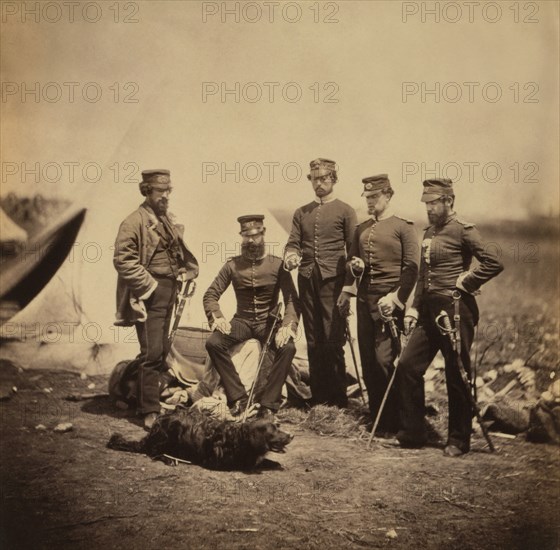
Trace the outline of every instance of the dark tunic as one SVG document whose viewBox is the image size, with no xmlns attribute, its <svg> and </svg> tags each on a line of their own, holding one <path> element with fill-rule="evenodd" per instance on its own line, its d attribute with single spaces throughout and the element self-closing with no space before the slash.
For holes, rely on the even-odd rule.
<svg viewBox="0 0 560 550">
<path fill-rule="evenodd" d="M 348 257 L 347 271 L 345 283 L 349 287 L 355 280 L 350 268 L 351 257 L 359 257 L 364 261 L 365 267 L 358 289 L 357 307 L 358 339 L 363 377 L 368 392 L 370 412 L 373 420 L 375 419 L 393 371 L 393 365 L 397 351 L 390 338 L 389 330 L 385 327 L 378 309 L 378 300 L 390 292 L 396 292 L 397 299 L 404 305 L 413 289 L 418 273 L 418 263 L 419 249 L 417 236 L 412 222 L 393 215 L 378 220 L 371 218 L 361 224 L 356 228 Z M 396 433 L 398 426 L 397 393 L 394 387 L 388 396 L 378 427 L 379 432 Z M 396 308 L 394 315 L 397 319 L 397 323 L 401 326 L 403 314 L 401 308 Z"/>
<path fill-rule="evenodd" d="M 297 209 L 293 217 L 292 229 L 286 247 L 285 256 L 295 253 L 302 257 L 299 269 L 298 285 L 307 344 L 310 374 L 310 384 L 314 402 L 343 406 L 347 404 L 344 352 L 344 321 L 341 317 L 336 304 L 343 285 L 345 269 L 346 255 L 349 248 L 356 223 L 356 214 L 352 207 L 337 199 L 318 202 L 314 201 Z"/>
<path fill-rule="evenodd" d="M 461 297 L 458 302 L 460 321 L 461 346 L 460 355 L 463 366 L 470 377 L 470 350 L 474 335 L 474 328 L 478 321 L 478 310 L 474 296 L 469 292 L 474 292 L 483 284 L 500 273 L 504 268 L 494 253 L 485 249 L 478 231 L 473 224 L 462 222 L 453 213 L 443 226 L 429 226 L 426 230 L 422 244 L 420 274 L 415 294 L 414 305 L 419 311 L 418 325 L 412 333 L 399 363 L 397 377 L 401 407 L 400 414 L 401 430 L 398 436 L 400 441 L 406 444 L 423 444 L 426 440 L 426 429 L 424 419 L 424 374 L 438 351 L 444 356 L 449 409 L 449 430 L 447 443 L 456 446 L 465 452 L 469 451 L 472 426 L 472 409 L 468 394 L 460 374 L 459 365 L 448 338 L 440 333 L 435 320 L 443 310 L 448 314 L 452 323 L 455 310 L 452 293 L 457 287 L 457 277 L 470 268 L 474 256 L 480 264 L 471 270 L 461 283 L 468 292 L 461 291 Z"/>
<path fill-rule="evenodd" d="M 421 304 L 425 295 L 432 292 L 449 293 L 455 289 L 457 278 L 464 272 L 470 269 L 473 257 L 479 261 L 479 265 L 471 271 L 462 284 L 467 292 L 472 293 L 479 289 L 481 285 L 488 281 L 500 273 L 503 267 L 491 249 L 486 249 L 474 224 L 462 222 L 453 213 L 442 227 L 432 225 L 426 228 L 422 243 L 422 253 L 419 277 L 414 300 L 414 307 L 418 308 Z"/>
<path fill-rule="evenodd" d="M 397 297 L 401 304 L 405 304 L 415 284 L 418 273 L 418 240 L 412 222 L 393 215 L 378 221 L 370 219 L 362 223 L 356 228 L 348 256 L 349 262 L 353 256 L 361 258 L 364 262 L 365 267 L 358 291 L 358 295 L 375 294 L 380 297 L 390 292 L 397 290 Z M 346 276 L 345 285 L 351 285 L 355 280 L 348 266 Z"/>
<path fill-rule="evenodd" d="M 205 344 L 213 365 L 220 376 L 230 405 L 246 396 L 245 388 L 231 360 L 230 349 L 235 345 L 254 337 L 263 344 L 270 333 L 271 318 L 268 316 L 278 303 L 278 296 L 281 291 L 285 305 L 284 316 L 282 326 L 290 326 L 296 332 L 300 309 L 298 297 L 291 275 L 284 269 L 282 259 L 271 255 L 267 255 L 260 260 L 249 260 L 242 256 L 234 257 L 227 261 L 205 293 L 203 299 L 204 309 L 211 325 L 215 318 L 223 317 L 218 300 L 231 283 L 237 297 L 237 310 L 231 322 L 231 330 L 228 335 L 215 330 Z M 258 403 L 275 411 L 279 405 L 282 387 L 287 377 L 295 351 L 295 344 L 291 340 L 279 349 L 272 340 L 268 358 L 272 364 L 266 381 L 255 394 Z"/>
<path fill-rule="evenodd" d="M 326 279 L 345 272 L 346 252 L 349 248 L 356 223 L 356 214 L 352 207 L 337 199 L 328 202 L 320 203 L 314 201 L 297 209 L 293 217 L 292 228 L 286 248 L 286 256 L 294 252 L 302 256 L 298 274 L 306 278 L 310 278 L 315 264 L 320 269 L 321 278 Z"/>
<path fill-rule="evenodd" d="M 227 261 L 203 296 L 203 305 L 210 324 L 213 324 L 214 318 L 223 317 L 218 300 L 231 283 L 233 286 L 237 301 L 237 310 L 235 316 L 255 323 L 266 322 L 270 313 L 277 304 L 279 292 L 281 291 L 285 302 L 285 307 L 283 327 L 294 323 L 292 328 L 296 329 L 299 313 L 299 307 L 297 293 L 291 275 L 283 269 L 283 259 L 268 254 L 264 258 L 257 260 L 249 260 L 241 256 L 234 257 Z"/>
</svg>

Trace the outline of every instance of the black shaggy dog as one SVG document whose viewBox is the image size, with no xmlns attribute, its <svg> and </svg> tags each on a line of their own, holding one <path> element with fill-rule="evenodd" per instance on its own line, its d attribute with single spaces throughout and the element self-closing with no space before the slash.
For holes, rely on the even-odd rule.
<svg viewBox="0 0 560 550">
<path fill-rule="evenodd" d="M 111 449 L 148 454 L 151 458 L 166 460 L 164 455 L 198 464 L 211 469 L 228 470 L 247 470 L 255 468 L 262 462 L 266 453 L 270 451 L 282 453 L 294 436 L 280 430 L 272 421 L 260 420 L 245 423 L 223 422 L 198 411 L 186 409 L 178 409 L 172 413 L 160 416 L 156 421 L 146 437 L 139 441 L 129 441 L 119 434 L 112 435 L 107 445 Z"/>
</svg>

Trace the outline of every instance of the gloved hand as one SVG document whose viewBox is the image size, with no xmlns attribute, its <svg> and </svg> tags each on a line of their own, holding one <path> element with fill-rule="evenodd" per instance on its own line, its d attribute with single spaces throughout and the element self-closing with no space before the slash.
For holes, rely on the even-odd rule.
<svg viewBox="0 0 560 550">
<path fill-rule="evenodd" d="M 350 268 L 352 273 L 356 278 L 362 275 L 363 272 L 365 268 L 365 264 L 363 260 L 361 258 L 353 256 L 350 262 Z"/>
<path fill-rule="evenodd" d="M 217 330 L 224 334 L 230 334 L 231 330 L 231 325 L 224 317 L 214 318 L 214 322 L 212 326 L 212 331 Z"/>
<path fill-rule="evenodd" d="M 301 264 L 301 257 L 296 254 L 291 254 L 285 258 L 284 262 L 284 266 L 286 270 L 291 271 L 297 267 Z"/>
<path fill-rule="evenodd" d="M 353 295 L 348 292 L 342 290 L 337 301 L 337 306 L 341 315 L 344 316 L 348 316 L 350 312 L 350 299 Z"/>
<path fill-rule="evenodd" d="M 404 328 L 403 332 L 405 336 L 408 336 L 415 328 L 417 324 L 418 316 L 418 312 L 415 308 L 411 308 L 406 311 L 404 318 Z"/>
<path fill-rule="evenodd" d="M 287 343 L 288 343 L 290 339 L 296 339 L 296 335 L 290 326 L 281 326 L 277 332 L 275 338 L 275 343 L 277 348 L 281 348 Z"/>
<path fill-rule="evenodd" d="M 378 307 L 380 312 L 382 316 L 387 318 L 391 317 L 396 305 L 393 301 L 391 293 L 384 296 L 378 300 Z"/>
</svg>

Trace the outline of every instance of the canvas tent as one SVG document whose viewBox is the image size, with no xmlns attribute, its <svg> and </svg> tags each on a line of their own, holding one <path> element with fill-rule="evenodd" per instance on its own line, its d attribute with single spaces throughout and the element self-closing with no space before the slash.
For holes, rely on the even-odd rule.
<svg viewBox="0 0 560 550">
<path fill-rule="evenodd" d="M 11 339 L 4 342 L 0 355 L 30 368 L 58 368 L 95 374 L 108 373 L 119 360 L 133 358 L 138 351 L 134 327 L 114 327 L 116 273 L 112 261 L 115 238 L 120 222 L 143 201 L 136 184 L 112 184 L 81 197 L 53 227 L 42 235 L 57 252 L 54 259 L 20 267 L 9 277 L 11 286 L 26 275 L 32 281 L 45 278 L 41 273 L 56 266 L 56 272 L 29 303 L 22 303 L 23 309 L 1 327 L 1 337 Z M 197 290 L 186 306 L 181 325 L 192 328 L 191 345 L 203 354 L 203 340 L 195 335 L 209 328 L 202 308 L 202 295 L 228 257 L 239 253 L 240 238 L 237 216 L 250 213 L 265 214 L 266 237 L 270 253 L 281 255 L 288 235 L 269 211 L 250 197 L 239 197 L 235 189 L 218 183 L 201 185 L 202 192 L 195 192 L 175 184 L 169 208 L 185 226 L 185 241 L 200 263 L 200 274 L 197 280 Z M 235 297 L 231 287 L 221 299 L 222 309 L 226 316 L 231 317 L 235 310 Z M 32 257 L 36 260 L 42 256 L 41 250 L 34 250 Z M 67 249 L 67 256 L 61 261 L 60 254 Z"/>
</svg>

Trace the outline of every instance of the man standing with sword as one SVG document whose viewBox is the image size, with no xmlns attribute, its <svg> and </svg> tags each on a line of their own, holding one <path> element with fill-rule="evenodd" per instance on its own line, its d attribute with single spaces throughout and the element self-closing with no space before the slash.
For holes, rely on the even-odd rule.
<svg viewBox="0 0 560 550">
<path fill-rule="evenodd" d="M 470 376 L 470 349 L 473 341 L 474 329 L 478 321 L 478 310 L 474 295 L 483 284 L 499 274 L 504 269 L 495 254 L 483 246 L 480 235 L 474 224 L 461 221 L 454 211 L 454 194 L 451 179 L 432 179 L 423 182 L 424 189 L 421 200 L 425 203 L 430 224 L 423 237 L 420 272 L 412 308 L 405 313 L 405 334 L 411 333 L 408 344 L 401 357 L 397 371 L 397 378 L 400 400 L 400 414 L 401 428 L 397 437 L 402 447 L 421 447 L 427 442 L 424 414 L 424 374 L 438 351 L 442 352 L 445 362 L 445 372 L 449 406 L 448 439 L 444 452 L 445 456 L 456 457 L 469 452 L 473 410 L 470 389 L 464 382 L 460 369 L 464 367 Z M 453 341 L 440 330 L 442 326 L 449 332 L 451 328 L 438 323 L 439 318 L 445 321 L 447 317 L 455 318 L 458 326 L 454 327 L 459 337 L 455 339 L 460 348 L 454 354 Z M 473 256 L 479 263 L 475 268 L 471 268 Z"/>
<path fill-rule="evenodd" d="M 310 172 L 308 176 L 315 194 L 314 200 L 296 210 L 293 217 L 291 230 L 284 254 L 285 269 L 292 270 L 298 267 L 298 287 L 306 338 L 312 400 L 314 405 L 323 404 L 343 408 L 347 406 L 346 369 L 344 357 L 344 320 L 340 314 L 336 304 L 344 282 L 346 258 L 356 221 L 356 214 L 352 207 L 336 198 L 334 188 L 338 180 L 338 168 L 334 160 L 319 158 L 310 162 Z"/>
<path fill-rule="evenodd" d="M 198 275 L 198 262 L 182 240 L 183 227 L 174 224 L 168 210 L 169 196 L 172 190 L 169 170 L 144 170 L 139 186 L 141 194 L 146 198 L 144 203 L 121 223 L 116 240 L 113 264 L 118 273 L 116 326 L 135 326 L 141 350 L 139 356 L 129 364 L 123 378 L 136 378 L 136 398 L 139 413 L 144 417 L 145 429 L 150 429 L 160 411 L 159 393 L 160 377 L 166 370 L 165 358 L 168 351 L 168 335 L 173 308 L 177 295 L 179 283 L 183 286 Z"/>
<path fill-rule="evenodd" d="M 394 318 L 398 327 L 402 328 L 405 304 L 414 286 L 418 272 L 418 241 L 412 222 L 395 215 L 389 205 L 394 193 L 387 175 L 382 174 L 362 179 L 364 190 L 362 194 L 366 199 L 370 219 L 357 226 L 348 255 L 345 285 L 337 303 L 342 313 L 348 315 L 351 296 L 355 294 L 354 283 L 358 278 L 357 303 L 358 340 L 363 374 L 369 398 L 369 405 L 372 423 L 377 417 L 394 368 L 393 363 L 398 354 L 399 335 L 392 335 L 388 321 Z M 396 393 L 394 389 L 389 394 L 379 420 L 379 432 L 387 435 L 396 433 L 398 429 L 398 412 L 396 404 Z"/>
<path fill-rule="evenodd" d="M 232 415 L 238 418 L 245 418 L 245 410 L 252 404 L 230 357 L 230 350 L 234 345 L 252 338 L 258 339 L 266 352 L 271 352 L 273 363 L 268 378 L 260 395 L 255 396 L 260 406 L 259 417 L 273 417 L 280 404 L 281 391 L 287 377 L 295 351 L 295 340 L 300 309 L 298 297 L 291 275 L 284 269 L 282 259 L 266 253 L 264 235 L 263 215 L 249 215 L 238 218 L 241 227 L 242 253 L 228 260 L 203 296 L 203 305 L 213 333 L 206 342 L 206 348 L 211 360 L 221 379 Z M 237 298 L 237 311 L 230 323 L 219 308 L 219 299 L 231 283 Z M 277 304 L 280 291 L 285 301 L 285 313 L 280 327 L 276 330 L 278 323 Z"/>
</svg>

